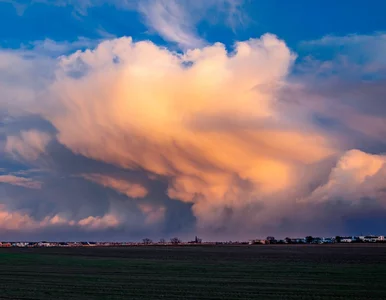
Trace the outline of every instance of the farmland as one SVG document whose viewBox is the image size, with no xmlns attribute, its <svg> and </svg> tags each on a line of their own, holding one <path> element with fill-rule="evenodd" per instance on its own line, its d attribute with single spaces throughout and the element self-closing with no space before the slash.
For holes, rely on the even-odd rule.
<svg viewBox="0 0 386 300">
<path fill-rule="evenodd" d="M 82 248 L 9 248 L 0 249 L 0 299 L 7 299 L 386 299 L 386 245 L 359 244 L 355 245 L 287 245 L 243 246 L 148 246 L 109 248 L 86 247 Z"/>
</svg>

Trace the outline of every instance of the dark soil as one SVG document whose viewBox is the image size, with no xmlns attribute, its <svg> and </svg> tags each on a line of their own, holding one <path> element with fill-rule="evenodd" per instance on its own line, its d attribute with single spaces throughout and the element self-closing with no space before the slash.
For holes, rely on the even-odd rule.
<svg viewBox="0 0 386 300">
<path fill-rule="evenodd" d="M 378 244 L 348 245 L 269 245 L 247 246 L 147 246 L 104 248 L 0 248 L 0 299 L 386 299 L 386 245 Z"/>
</svg>

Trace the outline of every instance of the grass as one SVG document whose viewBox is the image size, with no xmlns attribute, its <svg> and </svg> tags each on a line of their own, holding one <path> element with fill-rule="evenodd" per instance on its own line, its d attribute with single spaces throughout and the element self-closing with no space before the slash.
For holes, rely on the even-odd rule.
<svg viewBox="0 0 386 300">
<path fill-rule="evenodd" d="M 386 247 L 380 246 L 278 246 L 233 247 L 229 246 L 203 247 L 159 247 L 50 249 L 0 249 L 0 299 L 7 299 L 386 299 Z"/>
</svg>

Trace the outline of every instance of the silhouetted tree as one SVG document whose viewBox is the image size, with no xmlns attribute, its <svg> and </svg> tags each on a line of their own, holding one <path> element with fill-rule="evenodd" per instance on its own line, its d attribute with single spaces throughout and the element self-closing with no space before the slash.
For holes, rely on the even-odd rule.
<svg viewBox="0 0 386 300">
<path fill-rule="evenodd" d="M 143 240 L 143 244 L 148 245 L 152 243 L 152 240 L 148 238 L 144 238 Z"/>
<path fill-rule="evenodd" d="M 270 236 L 269 235 L 266 239 L 267 242 L 271 244 L 273 244 L 277 242 L 275 238 L 276 237 Z"/>
<path fill-rule="evenodd" d="M 341 241 L 341 237 L 340 236 L 336 236 L 335 238 L 335 242 L 338 243 L 342 242 Z"/>
<path fill-rule="evenodd" d="M 292 242 L 291 239 L 292 238 L 287 237 L 283 240 L 287 243 L 290 244 Z"/>
<path fill-rule="evenodd" d="M 312 243 L 313 239 L 313 237 L 311 236 L 306 236 L 305 241 L 307 243 Z"/>
<path fill-rule="evenodd" d="M 175 237 L 173 238 L 169 241 L 173 244 L 180 244 L 181 242 L 181 240 L 179 238 Z"/>
<path fill-rule="evenodd" d="M 159 242 L 161 244 L 165 244 L 166 243 L 165 239 L 161 238 Z"/>
</svg>

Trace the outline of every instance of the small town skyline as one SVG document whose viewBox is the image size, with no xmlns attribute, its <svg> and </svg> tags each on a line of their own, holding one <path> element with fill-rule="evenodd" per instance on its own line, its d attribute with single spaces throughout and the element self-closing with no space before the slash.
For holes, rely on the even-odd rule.
<svg viewBox="0 0 386 300">
<path fill-rule="evenodd" d="M 333 244 L 340 243 L 344 244 L 351 243 L 386 243 L 386 239 L 385 235 L 368 235 L 346 236 L 318 237 L 310 235 L 302 238 L 298 237 L 287 237 L 283 239 L 277 239 L 273 236 L 268 236 L 262 239 L 236 240 L 217 241 L 213 240 L 209 241 L 205 241 L 197 236 L 192 240 L 184 241 L 177 237 L 166 239 L 162 238 L 157 241 L 149 238 L 144 238 L 140 241 L 128 241 L 124 242 L 104 241 L 23 241 L 4 241 L 0 242 L 0 247 L 76 247 L 99 246 L 138 246 L 142 245 L 146 246 L 157 245 L 259 245 L 257 244 L 267 245 L 300 244 Z"/>
</svg>

